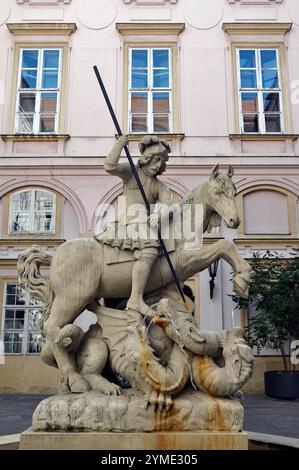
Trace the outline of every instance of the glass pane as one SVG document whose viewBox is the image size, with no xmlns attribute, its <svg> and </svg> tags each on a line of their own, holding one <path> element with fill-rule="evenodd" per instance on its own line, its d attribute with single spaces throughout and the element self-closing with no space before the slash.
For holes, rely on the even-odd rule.
<svg viewBox="0 0 299 470">
<path fill-rule="evenodd" d="M 53 209 L 53 205 L 54 199 L 53 195 L 49 193 L 41 191 L 36 191 L 35 196 L 35 210 L 51 210 Z"/>
<path fill-rule="evenodd" d="M 280 110 L 280 104 L 279 93 L 263 93 L 264 107 L 264 111 L 273 112 L 279 112 Z"/>
<path fill-rule="evenodd" d="M 29 332 L 28 336 L 27 351 L 29 353 L 40 353 L 41 350 L 44 343 L 45 343 L 45 339 L 41 331 L 33 331 L 33 332 Z"/>
<path fill-rule="evenodd" d="M 44 51 L 43 60 L 43 68 L 59 68 L 59 50 L 46 50 L 48 51 Z"/>
<path fill-rule="evenodd" d="M 240 67 L 243 68 L 255 68 L 256 66 L 255 51 L 253 50 L 241 50 L 239 51 L 240 59 Z"/>
<path fill-rule="evenodd" d="M 43 73 L 42 84 L 42 88 L 57 88 L 58 86 L 58 71 L 44 70 Z"/>
<path fill-rule="evenodd" d="M 148 97 L 147 93 L 132 93 L 131 96 L 131 111 L 134 113 L 147 113 L 148 107 Z"/>
<path fill-rule="evenodd" d="M 49 231 L 51 230 L 52 222 L 52 213 L 45 214 L 41 213 L 37 213 L 39 214 L 35 214 L 35 222 L 34 231 L 40 232 Z"/>
<path fill-rule="evenodd" d="M 15 295 L 8 294 L 10 295 L 6 295 L 6 305 L 15 305 L 16 298 Z"/>
<path fill-rule="evenodd" d="M 21 75 L 21 88 L 36 88 L 37 76 L 37 71 L 35 70 L 22 70 Z"/>
<path fill-rule="evenodd" d="M 258 112 L 258 97 L 257 93 L 241 93 L 242 107 L 242 111 L 246 113 L 251 113 Z"/>
<path fill-rule="evenodd" d="M 255 114 L 250 115 L 246 114 L 248 115 L 243 115 L 244 125 L 244 132 L 247 133 L 255 133 L 259 132 L 259 126 L 258 115 L 253 115 Z"/>
<path fill-rule="evenodd" d="M 276 51 L 274 50 L 261 50 L 261 64 L 262 68 L 277 68 L 277 58 Z"/>
<path fill-rule="evenodd" d="M 18 319 L 15 320 L 15 324 L 14 328 L 17 329 L 22 329 L 23 331 L 24 327 L 24 320 Z"/>
<path fill-rule="evenodd" d="M 169 132 L 169 116 L 167 115 L 154 115 L 154 132 Z"/>
<path fill-rule="evenodd" d="M 145 115 L 139 115 L 133 114 L 132 117 L 132 132 L 147 132 L 147 116 Z"/>
<path fill-rule="evenodd" d="M 21 354 L 22 352 L 22 343 L 18 342 L 19 343 L 13 343 L 13 345 L 12 352 L 17 354 Z"/>
<path fill-rule="evenodd" d="M 12 198 L 13 205 L 13 209 L 16 211 L 28 211 L 30 210 L 31 196 L 31 191 L 24 191 L 14 195 Z M 13 293 L 17 292 L 17 286 L 15 285 L 10 287 L 10 289 L 14 289 Z"/>
<path fill-rule="evenodd" d="M 169 51 L 167 50 L 154 50 L 153 53 L 153 66 L 156 67 L 161 67 L 168 68 L 169 66 Z"/>
<path fill-rule="evenodd" d="M 37 68 L 38 66 L 38 50 L 24 50 L 22 56 L 22 68 Z"/>
<path fill-rule="evenodd" d="M 256 88 L 257 86 L 256 75 L 256 71 L 254 70 L 241 70 L 241 88 Z"/>
<path fill-rule="evenodd" d="M 12 341 L 13 333 L 11 332 L 4 332 L 4 341 L 6 342 L 10 342 Z"/>
<path fill-rule="evenodd" d="M 30 215 L 28 214 L 14 214 L 11 224 L 11 231 L 16 232 L 30 231 Z"/>
<path fill-rule="evenodd" d="M 138 49 L 132 51 L 132 68 L 147 68 L 148 66 L 148 51 L 146 50 Z"/>
<path fill-rule="evenodd" d="M 168 113 L 170 112 L 169 105 L 170 105 L 169 100 L 169 93 L 153 93 L 153 112 L 156 113 Z"/>
<path fill-rule="evenodd" d="M 148 88 L 148 75 L 147 70 L 133 70 L 132 75 L 132 88 Z"/>
<path fill-rule="evenodd" d="M 278 71 L 274 70 L 262 70 L 262 78 L 263 88 L 278 88 Z"/>
<path fill-rule="evenodd" d="M 273 133 L 281 132 L 281 123 L 280 114 L 273 115 L 269 114 L 265 114 L 265 120 L 266 128 L 266 132 L 275 132 Z"/>
<path fill-rule="evenodd" d="M 6 290 L 7 294 L 15 294 L 16 292 L 16 286 L 17 288 L 16 284 L 7 284 L 6 286 Z"/>
<path fill-rule="evenodd" d="M 57 93 L 42 93 L 41 96 L 41 105 L 40 112 L 50 113 L 54 113 L 56 112 L 57 104 Z"/>
<path fill-rule="evenodd" d="M 26 298 L 26 294 L 24 290 L 18 285 L 17 288 L 16 301 L 16 305 L 25 305 Z M 19 319 L 22 311 L 24 317 L 25 312 L 22 309 L 20 312 L 19 310 L 19 317 L 18 317 Z"/>
<path fill-rule="evenodd" d="M 28 328 L 32 330 L 39 329 L 40 327 L 40 321 L 42 317 L 42 313 L 40 309 L 30 309 L 28 312 Z"/>
<path fill-rule="evenodd" d="M 34 113 L 35 111 L 35 105 L 36 95 L 32 93 L 21 93 L 19 99 L 19 111 L 22 112 L 29 112 Z"/>
<path fill-rule="evenodd" d="M 33 121 L 34 117 L 33 115 L 25 114 L 19 114 L 18 117 L 18 121 L 17 132 L 20 133 L 32 133 L 33 131 Z"/>
<path fill-rule="evenodd" d="M 169 88 L 169 71 L 157 70 L 156 68 L 154 71 L 154 85 L 153 83 L 154 88 Z"/>
<path fill-rule="evenodd" d="M 8 319 L 13 319 L 14 317 L 14 310 L 6 309 L 5 310 L 5 318 Z"/>
<path fill-rule="evenodd" d="M 23 332 L 13 332 L 13 342 L 17 342 L 21 343 L 23 338 Z"/>
<path fill-rule="evenodd" d="M 13 353 L 12 352 L 12 344 L 10 343 L 5 342 L 4 345 L 4 353 L 9 354 Z"/>
<path fill-rule="evenodd" d="M 5 320 L 4 325 L 4 329 L 13 329 L 14 327 L 14 320 Z"/>
<path fill-rule="evenodd" d="M 25 311 L 23 310 L 16 310 L 15 315 L 16 319 L 24 319 Z"/>
<path fill-rule="evenodd" d="M 55 116 L 41 116 L 40 121 L 40 132 L 44 132 L 48 133 L 55 132 Z"/>
</svg>

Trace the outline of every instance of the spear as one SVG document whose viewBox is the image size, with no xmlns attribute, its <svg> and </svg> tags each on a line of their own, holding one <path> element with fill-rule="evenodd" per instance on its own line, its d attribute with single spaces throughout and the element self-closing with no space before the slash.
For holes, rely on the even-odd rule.
<svg viewBox="0 0 299 470">
<path fill-rule="evenodd" d="M 97 66 L 93 67 L 97 79 L 101 89 L 108 108 L 116 129 L 118 135 L 122 136 L 123 134 L 112 106 L 100 74 Z M 187 310 L 188 309 L 184 294 L 179 281 L 172 263 L 165 245 L 161 235 L 160 227 L 158 225 L 158 237 L 159 241 L 162 251 L 165 256 L 172 274 L 173 279 L 182 298 L 184 304 Z M 150 215 L 150 205 L 147 198 L 145 193 L 137 171 L 127 145 L 124 149 L 130 165 L 131 169 L 136 181 L 142 196 L 148 215 Z"/>
</svg>

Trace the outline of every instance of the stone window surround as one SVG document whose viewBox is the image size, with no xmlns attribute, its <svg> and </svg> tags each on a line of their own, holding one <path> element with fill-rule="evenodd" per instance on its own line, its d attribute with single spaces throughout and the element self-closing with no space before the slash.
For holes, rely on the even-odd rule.
<svg viewBox="0 0 299 470">
<path fill-rule="evenodd" d="M 172 49 L 173 90 L 173 133 L 168 135 L 169 138 L 179 141 L 184 138 L 184 134 L 180 133 L 179 117 L 178 102 L 179 104 L 178 93 L 178 71 L 177 66 L 178 44 L 177 39 L 180 33 L 185 30 L 185 23 L 117 23 L 116 28 L 123 37 L 124 43 L 123 51 L 124 75 L 124 81 L 123 122 L 123 126 L 127 133 L 128 119 L 128 75 L 129 67 L 128 60 L 129 48 L 140 47 L 152 48 L 155 47 L 164 47 Z M 135 140 L 135 134 L 132 134 L 130 140 Z M 142 134 L 138 134 L 138 139 L 142 138 Z M 165 37 L 165 42 L 161 37 Z M 167 135 L 165 133 L 164 139 Z"/>
<path fill-rule="evenodd" d="M 126 4 L 131 4 L 133 3 L 137 5 L 156 6 L 163 5 L 168 3 L 175 4 L 179 1 L 177 0 L 124 0 L 122 1 Z"/>
<path fill-rule="evenodd" d="M 33 6 L 52 6 L 59 5 L 59 3 L 68 4 L 69 4 L 73 1 L 71 0 L 16 0 L 16 3 L 19 4 L 27 4 Z"/>
<path fill-rule="evenodd" d="M 7 193 L 2 197 L 1 202 L 3 206 L 2 229 L 1 239 L 5 244 L 4 240 L 12 240 L 16 241 L 29 240 L 34 240 L 38 237 L 38 243 L 40 240 L 61 239 L 62 223 L 62 214 L 64 201 L 64 197 L 59 193 L 51 188 L 47 188 L 46 186 L 34 185 L 26 185 L 19 188 L 14 189 Z M 55 212 L 54 216 L 55 224 L 54 231 L 51 233 L 47 232 L 35 233 L 9 232 L 10 208 L 10 204 L 11 198 L 14 194 L 23 190 L 28 190 L 30 189 L 40 190 L 43 191 L 47 191 L 51 193 L 55 196 Z"/>
<path fill-rule="evenodd" d="M 286 189 L 279 187 L 275 185 L 267 184 L 258 184 L 258 183 L 245 189 L 239 192 L 236 199 L 237 210 L 240 217 L 241 222 L 238 228 L 238 239 L 239 241 L 247 239 L 256 240 L 265 239 L 269 239 L 273 240 L 278 239 L 289 239 L 287 240 L 297 239 L 297 227 L 296 216 L 297 198 L 295 194 L 290 192 Z M 261 190 L 265 190 L 277 192 L 287 197 L 288 210 L 289 228 L 289 234 L 281 235 L 283 234 L 251 234 L 249 235 L 245 233 L 244 216 L 244 202 L 243 200 L 246 195 L 253 192 L 259 191 Z"/>
<path fill-rule="evenodd" d="M 229 4 L 248 5 L 250 6 L 255 5 L 268 5 L 279 4 L 283 3 L 284 0 L 227 0 Z"/>
<path fill-rule="evenodd" d="M 232 77 L 232 94 L 234 102 L 234 132 L 229 134 L 230 140 L 279 140 L 296 140 L 298 136 L 292 133 L 289 100 L 289 86 L 287 73 L 285 43 L 284 39 L 286 35 L 292 28 L 292 23 L 244 23 L 236 22 L 234 23 L 223 23 L 222 27 L 223 31 L 227 34 L 231 51 Z M 239 105 L 237 89 L 237 71 L 236 48 L 278 48 L 280 56 L 284 117 L 284 134 L 276 135 L 256 134 L 241 134 L 239 118 Z M 270 35 L 275 35 L 278 39 L 274 42 L 268 39 Z"/>
</svg>

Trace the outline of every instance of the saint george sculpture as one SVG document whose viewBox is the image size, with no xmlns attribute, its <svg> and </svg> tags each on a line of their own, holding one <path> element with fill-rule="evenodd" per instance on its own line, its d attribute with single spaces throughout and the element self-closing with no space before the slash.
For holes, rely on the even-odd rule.
<svg viewBox="0 0 299 470">
<path fill-rule="evenodd" d="M 168 145 L 154 136 L 145 136 L 139 146 L 141 155 L 136 168 L 147 198 L 156 209 L 148 217 L 136 182 L 129 164 L 119 162 L 122 149 L 127 143 L 127 136 L 121 136 L 104 162 L 106 171 L 122 178 L 126 208 L 94 238 L 78 238 L 62 244 L 53 255 L 35 246 L 22 253 L 18 262 L 19 281 L 31 295 L 44 303 L 42 326 L 48 338 L 40 356 L 47 364 L 58 368 L 60 373 L 59 394 L 41 402 L 33 416 L 33 430 L 120 431 L 238 431 L 242 429 L 243 411 L 238 392 L 252 375 L 253 357 L 250 348 L 246 345 L 241 328 L 217 332 L 200 331 L 193 318 L 194 303 L 187 296 L 184 304 L 173 279 L 167 260 L 160 250 L 156 230 L 169 222 L 169 239 L 165 243 L 176 274 L 182 286 L 187 279 L 209 267 L 217 259 L 222 258 L 230 264 L 234 272 L 234 291 L 246 298 L 250 277 L 250 266 L 237 252 L 233 242 L 224 239 L 208 244 L 202 244 L 202 234 L 221 224 L 222 219 L 228 228 L 236 228 L 239 224 L 235 200 L 235 187 L 232 180 L 233 170 L 230 166 L 227 173 L 220 173 L 218 164 L 213 168 L 209 180 L 195 188 L 177 204 L 173 204 L 171 190 L 157 177 L 165 171 L 170 149 Z M 85 333 L 73 321 L 86 309 L 96 314 L 98 322 Z M 131 387 L 125 390 L 102 375 L 107 363 L 116 375 L 125 379 Z M 194 242 L 185 233 L 187 213 L 193 230 Z M 44 277 L 40 272 L 40 265 L 49 267 L 49 277 Z M 200 212 L 200 220 L 195 218 Z"/>
</svg>

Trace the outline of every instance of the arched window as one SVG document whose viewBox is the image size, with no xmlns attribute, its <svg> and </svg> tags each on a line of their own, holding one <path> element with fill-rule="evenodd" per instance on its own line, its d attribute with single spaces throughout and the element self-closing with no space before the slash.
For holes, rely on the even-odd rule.
<svg viewBox="0 0 299 470">
<path fill-rule="evenodd" d="M 288 199 L 287 195 L 277 191 L 266 189 L 260 189 L 244 195 L 244 222 L 245 234 L 277 234 L 286 235 L 290 233 L 289 220 Z"/>
<path fill-rule="evenodd" d="M 14 193 L 11 197 L 10 202 L 9 233 L 55 233 L 55 214 L 56 196 L 51 192 L 41 189 L 31 188 Z"/>
</svg>

